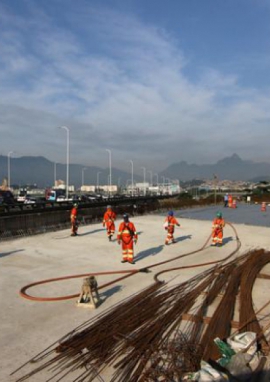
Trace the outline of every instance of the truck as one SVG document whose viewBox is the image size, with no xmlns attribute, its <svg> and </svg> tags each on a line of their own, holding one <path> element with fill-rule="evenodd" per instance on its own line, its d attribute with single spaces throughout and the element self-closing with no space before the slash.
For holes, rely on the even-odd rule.
<svg viewBox="0 0 270 382">
<path fill-rule="evenodd" d="M 59 189 L 46 189 L 45 194 L 45 199 L 48 201 L 56 202 L 57 201 L 65 201 L 65 190 Z"/>
</svg>

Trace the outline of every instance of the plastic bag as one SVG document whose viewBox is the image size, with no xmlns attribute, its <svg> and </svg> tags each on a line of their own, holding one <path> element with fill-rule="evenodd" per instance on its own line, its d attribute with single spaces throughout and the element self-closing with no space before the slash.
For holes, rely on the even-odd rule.
<svg viewBox="0 0 270 382">
<path fill-rule="evenodd" d="M 231 338 L 230 337 L 227 341 L 231 348 L 235 350 L 236 353 L 243 351 L 247 348 L 249 347 L 249 349 L 245 352 L 250 355 L 254 356 L 257 351 L 256 334 L 257 333 L 251 332 L 243 332 L 245 333 L 240 333 Z M 251 346 L 249 345 L 253 342 L 255 342 Z"/>
<path fill-rule="evenodd" d="M 201 382 L 211 382 L 213 381 L 224 382 L 229 380 L 226 374 L 223 373 L 213 368 L 211 365 L 204 361 L 201 361 L 201 368 L 194 376 L 195 380 Z"/>
<path fill-rule="evenodd" d="M 226 366 L 227 370 L 234 376 L 239 377 L 241 380 L 241 376 L 245 381 L 247 377 L 247 376 L 251 375 L 252 370 L 251 369 L 247 364 L 248 364 L 253 356 L 246 353 L 243 353 L 239 352 L 231 357 L 231 359 L 227 365 Z"/>
</svg>

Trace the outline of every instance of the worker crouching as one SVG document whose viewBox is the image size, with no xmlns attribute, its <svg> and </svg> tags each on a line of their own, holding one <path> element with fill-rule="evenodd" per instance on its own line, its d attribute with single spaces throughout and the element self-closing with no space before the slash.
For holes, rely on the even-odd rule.
<svg viewBox="0 0 270 382">
<path fill-rule="evenodd" d="M 216 217 L 213 221 L 212 224 L 212 242 L 211 246 L 217 246 L 221 247 L 223 243 L 223 229 L 225 226 L 225 221 L 222 216 L 222 214 L 221 212 L 217 212 Z"/>
<path fill-rule="evenodd" d="M 133 223 L 129 221 L 129 217 L 128 214 L 124 214 L 123 217 L 123 222 L 120 223 L 117 236 L 118 244 L 122 244 L 122 263 L 128 262 L 131 264 L 135 264 L 134 259 L 134 251 L 133 247 L 137 242 L 138 236 L 136 230 L 136 229 Z"/>
<path fill-rule="evenodd" d="M 174 216 L 174 212 L 169 210 L 168 215 L 165 220 L 164 226 L 167 231 L 167 236 L 165 241 L 165 245 L 169 245 L 170 241 L 173 243 L 176 243 L 174 236 L 175 225 L 180 226 L 179 222 L 177 220 Z"/>
</svg>

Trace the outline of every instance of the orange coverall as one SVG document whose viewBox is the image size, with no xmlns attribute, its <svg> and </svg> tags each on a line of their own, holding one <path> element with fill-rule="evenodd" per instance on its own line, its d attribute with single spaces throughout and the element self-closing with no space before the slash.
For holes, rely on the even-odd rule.
<svg viewBox="0 0 270 382">
<path fill-rule="evenodd" d="M 111 238 L 115 232 L 115 224 L 114 222 L 116 218 L 116 213 L 110 209 L 109 209 L 104 213 L 103 222 L 103 226 L 104 228 L 106 224 L 107 234 L 108 237 L 110 241 L 111 239 Z"/>
<path fill-rule="evenodd" d="M 76 207 L 73 207 L 71 211 L 70 217 L 71 223 L 71 234 L 72 236 L 76 236 L 77 235 L 78 227 L 77 216 L 77 212 L 78 212 Z"/>
<path fill-rule="evenodd" d="M 119 226 L 117 237 L 117 238 L 119 245 L 122 241 L 122 253 L 123 261 L 133 262 L 134 251 L 133 250 L 133 245 L 134 241 L 136 244 L 138 237 L 135 227 L 133 223 L 129 221 L 130 222 L 121 222 Z"/>
<path fill-rule="evenodd" d="M 225 225 L 225 220 L 222 218 L 216 218 L 213 220 L 212 227 L 212 245 L 216 245 L 217 244 L 222 245 L 223 237 L 223 228 Z"/>
<path fill-rule="evenodd" d="M 165 220 L 165 223 L 168 222 L 168 226 L 165 228 L 167 231 L 167 235 L 165 243 L 167 246 L 171 240 L 173 244 L 174 242 L 175 244 L 174 235 L 175 225 L 180 226 L 179 222 L 177 220 L 174 216 L 167 216 Z"/>
</svg>

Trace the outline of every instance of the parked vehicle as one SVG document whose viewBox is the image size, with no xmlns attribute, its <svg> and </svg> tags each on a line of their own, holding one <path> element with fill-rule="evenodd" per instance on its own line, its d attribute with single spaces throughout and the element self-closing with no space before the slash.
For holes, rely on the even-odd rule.
<svg viewBox="0 0 270 382">
<path fill-rule="evenodd" d="M 7 204 L 11 205 L 15 204 L 15 200 L 14 196 L 12 192 L 8 190 L 0 190 L 0 204 Z"/>
<path fill-rule="evenodd" d="M 57 189 L 53 190 L 54 189 L 48 189 L 47 191 L 46 189 L 45 197 L 47 201 L 54 201 L 52 202 L 60 201 L 64 201 L 65 199 L 65 191 L 61 189 Z"/>
</svg>

